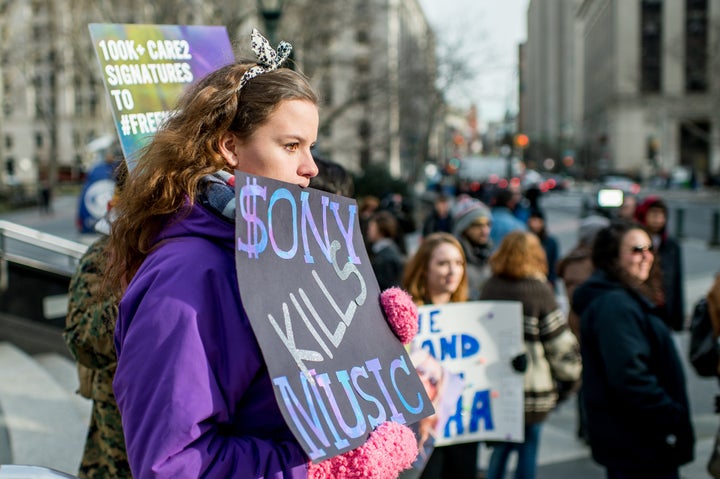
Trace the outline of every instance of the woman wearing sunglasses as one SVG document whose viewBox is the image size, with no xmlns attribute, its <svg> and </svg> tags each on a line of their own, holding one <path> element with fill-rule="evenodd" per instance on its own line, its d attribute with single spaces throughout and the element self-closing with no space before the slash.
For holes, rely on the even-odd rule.
<svg viewBox="0 0 720 479">
<path fill-rule="evenodd" d="M 577 288 L 573 296 L 573 306 L 581 317 L 580 331 L 583 366 L 582 377 L 590 443 L 594 460 L 606 468 L 608 479 L 678 479 L 678 467 L 693 460 L 694 437 L 683 370 L 670 330 L 655 314 L 646 283 L 654 260 L 651 238 L 643 228 L 635 223 L 612 223 L 598 233 L 593 246 L 592 259 L 596 270 L 588 280 Z"/>
</svg>

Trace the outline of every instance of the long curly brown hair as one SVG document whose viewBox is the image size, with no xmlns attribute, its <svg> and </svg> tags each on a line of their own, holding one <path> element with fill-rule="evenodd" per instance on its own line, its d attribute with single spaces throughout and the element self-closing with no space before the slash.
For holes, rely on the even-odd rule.
<svg viewBox="0 0 720 479">
<path fill-rule="evenodd" d="M 194 202 L 199 182 L 203 176 L 228 168 L 220 149 L 221 139 L 226 132 L 233 132 L 241 141 L 249 139 L 284 100 L 306 100 L 318 105 L 318 96 L 308 80 L 298 72 L 285 68 L 262 74 L 252 79 L 238 92 L 241 77 L 254 62 L 240 61 L 221 68 L 211 73 L 187 90 L 180 100 L 177 107 L 154 136 L 152 140 L 141 152 L 136 165 L 130 173 L 115 207 L 117 216 L 112 226 L 109 245 L 110 263 L 105 275 L 105 284 L 120 295 L 153 247 L 157 236 L 169 218 L 180 211 L 186 202 Z"/>
</svg>

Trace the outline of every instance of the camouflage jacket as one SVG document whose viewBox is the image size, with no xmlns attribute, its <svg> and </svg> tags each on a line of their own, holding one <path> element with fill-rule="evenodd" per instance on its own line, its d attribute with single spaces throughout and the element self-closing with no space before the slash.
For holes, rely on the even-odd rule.
<svg viewBox="0 0 720 479">
<path fill-rule="evenodd" d="M 104 236 L 91 245 L 81 259 L 77 269 L 71 280 L 69 290 L 69 303 L 65 329 L 63 334 L 67 347 L 78 363 L 80 384 L 80 391 L 89 391 L 89 396 L 93 401 L 93 409 L 83 456 L 78 475 L 82 478 L 131 478 L 120 415 L 112 388 L 112 383 L 116 368 L 116 356 L 113 339 L 118 310 L 117 299 L 103 289 L 103 274 L 107 259 L 106 246 L 108 238 Z"/>
</svg>

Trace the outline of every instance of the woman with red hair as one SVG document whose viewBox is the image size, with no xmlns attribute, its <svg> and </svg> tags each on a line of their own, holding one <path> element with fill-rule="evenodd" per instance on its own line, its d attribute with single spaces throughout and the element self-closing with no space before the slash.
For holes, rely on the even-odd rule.
<svg viewBox="0 0 720 479">
<path fill-rule="evenodd" d="M 542 424 L 557 403 L 559 396 L 557 383 L 577 385 L 582 371 L 578 341 L 569 328 L 564 314 L 558 306 L 553 290 L 547 279 L 548 267 L 545 252 L 538 237 L 533 232 L 514 231 L 507 234 L 489 261 L 494 275 L 484 284 L 480 300 L 517 301 L 522 302 L 523 314 L 523 330 L 527 364 L 524 376 L 524 394 L 525 426 L 523 443 L 495 442 L 486 477 L 490 479 L 503 479 L 510 454 L 515 451 L 519 454 L 514 479 L 531 479 L 535 477 Z"/>
</svg>

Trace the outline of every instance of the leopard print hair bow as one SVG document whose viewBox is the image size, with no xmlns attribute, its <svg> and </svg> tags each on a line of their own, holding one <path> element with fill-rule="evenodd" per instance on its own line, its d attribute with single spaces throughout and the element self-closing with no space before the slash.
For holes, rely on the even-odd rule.
<svg viewBox="0 0 720 479">
<path fill-rule="evenodd" d="M 251 47 L 257 58 L 256 64 L 247 70 L 241 79 L 238 92 L 246 85 L 248 81 L 263 73 L 274 71 L 281 66 L 284 61 L 288 58 L 292 49 L 292 45 L 285 41 L 280 42 L 276 51 L 272 47 L 266 38 L 260 34 L 257 29 L 253 29 L 251 36 Z"/>
</svg>

